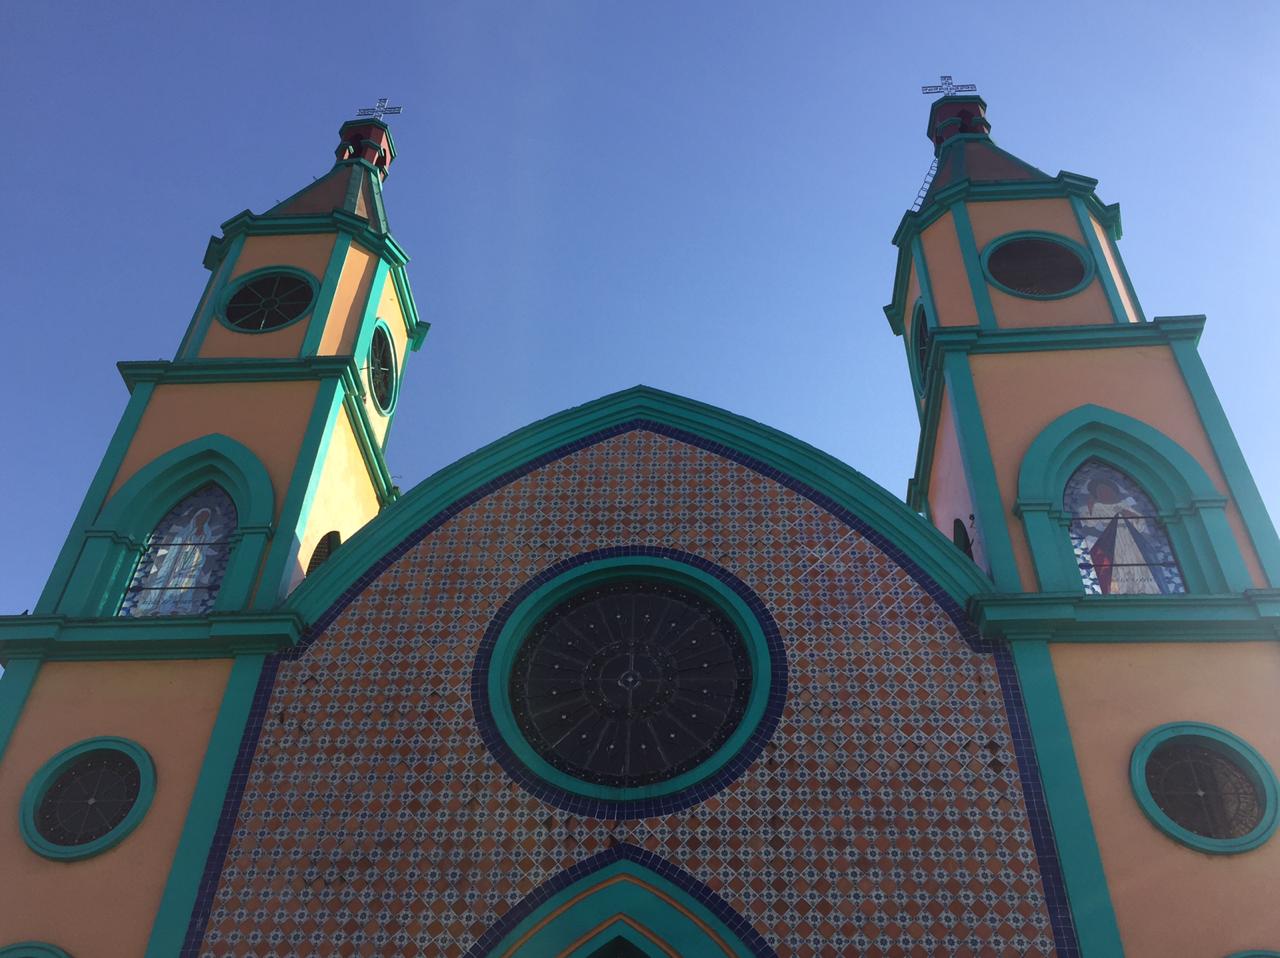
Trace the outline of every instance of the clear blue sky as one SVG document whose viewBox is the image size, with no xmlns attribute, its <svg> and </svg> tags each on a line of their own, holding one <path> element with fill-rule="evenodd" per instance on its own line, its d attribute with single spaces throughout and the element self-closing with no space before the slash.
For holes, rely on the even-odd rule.
<svg viewBox="0 0 1280 958">
<path fill-rule="evenodd" d="M 1201 349 L 1273 516 L 1280 515 L 1280 452 L 1275 441 L 1279 338 L 1271 280 L 1280 261 L 1280 201 L 1274 187 L 1276 50 L 1280 48 L 1280 5 L 1272 3 L 860 4 L 849 2 L 467 2 L 7 3 L 0 10 L 0 101 L 3 105 L 7 228 L 0 237 L 0 270 L 10 389 L 0 493 L 0 613 L 32 606 L 127 398 L 113 362 L 172 356 L 205 282 L 201 254 L 219 223 L 247 207 L 260 212 L 328 169 L 339 123 L 383 94 L 406 107 L 393 126 L 400 155 L 385 192 L 393 231 L 411 255 L 410 276 L 432 334 L 410 365 L 388 459 L 404 488 L 465 453 L 546 414 L 640 382 L 705 400 L 785 430 L 845 460 L 902 496 L 918 431 L 901 345 L 883 319 L 895 262 L 890 237 L 930 162 L 921 86 L 945 72 L 980 85 L 998 143 L 1053 174 L 1061 168 L 1100 178 L 1100 196 L 1124 208 L 1123 252 L 1148 316 L 1203 312 L 1210 318 Z"/>
</svg>

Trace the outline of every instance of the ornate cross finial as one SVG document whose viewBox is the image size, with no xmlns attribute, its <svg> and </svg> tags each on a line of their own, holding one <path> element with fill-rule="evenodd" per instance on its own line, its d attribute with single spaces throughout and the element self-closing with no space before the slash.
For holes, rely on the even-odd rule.
<svg viewBox="0 0 1280 958">
<path fill-rule="evenodd" d="M 378 99 L 376 105 L 370 108 L 362 108 L 358 110 L 357 117 L 372 117 L 376 119 L 381 120 L 384 115 L 399 115 L 402 111 L 402 106 L 387 106 L 389 97 L 383 97 Z"/>
<path fill-rule="evenodd" d="M 954 84 L 952 75 L 941 75 L 940 79 L 941 83 L 937 85 L 930 85 L 922 86 L 921 90 L 922 94 L 934 94 L 941 93 L 947 97 L 962 92 L 976 92 L 976 84 Z"/>
</svg>

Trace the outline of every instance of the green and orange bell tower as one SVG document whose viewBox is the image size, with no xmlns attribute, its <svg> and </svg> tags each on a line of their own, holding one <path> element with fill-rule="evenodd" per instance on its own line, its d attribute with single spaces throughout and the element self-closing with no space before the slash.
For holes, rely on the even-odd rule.
<svg viewBox="0 0 1280 958">
<path fill-rule="evenodd" d="M 173 360 L 120 363 L 129 401 L 33 615 L 7 620 L 2 635 L 7 668 L 0 683 L 0 942 L 41 938 L 80 956 L 103 953 L 102 939 L 112 939 L 111 955 L 178 955 L 254 688 L 268 653 L 296 641 L 301 623 L 280 604 L 305 575 L 398 496 L 383 456 L 407 359 L 426 335 L 405 273 L 407 256 L 390 233 L 382 190 L 396 152 L 389 128 L 376 118 L 342 124 L 333 169 L 263 215 L 242 212 L 225 223 L 204 254 L 210 278 Z M 140 823 L 104 821 L 105 832 L 41 819 L 42 797 L 76 788 L 81 767 L 135 792 Z M 95 854 L 134 830 L 113 861 Z M 111 806 L 97 794 L 84 799 L 90 817 Z"/>
</svg>

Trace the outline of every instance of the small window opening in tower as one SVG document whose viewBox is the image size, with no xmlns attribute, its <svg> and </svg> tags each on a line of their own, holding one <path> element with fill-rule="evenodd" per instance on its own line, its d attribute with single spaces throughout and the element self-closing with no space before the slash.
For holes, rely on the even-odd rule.
<svg viewBox="0 0 1280 958">
<path fill-rule="evenodd" d="M 915 350 L 916 364 L 919 383 L 919 391 L 923 393 L 925 383 L 931 338 L 929 332 L 926 314 L 923 305 L 919 305 L 916 310 L 913 323 L 912 337 Z"/>
<path fill-rule="evenodd" d="M 307 565 L 306 574 L 309 575 L 326 562 L 341 543 L 341 535 L 336 531 L 330 531 L 323 536 L 315 548 Z"/>
<path fill-rule="evenodd" d="M 963 520 L 956 517 L 953 521 L 953 542 L 968 558 L 973 559 L 973 543 Z"/>
<path fill-rule="evenodd" d="M 1046 239 L 1027 237 L 1004 242 L 992 251 L 988 259 L 988 269 L 993 279 L 1008 289 L 1029 296 L 1057 296 L 1073 290 L 1083 282 L 1086 274 L 1085 264 L 1076 253 L 1065 245 Z"/>
</svg>

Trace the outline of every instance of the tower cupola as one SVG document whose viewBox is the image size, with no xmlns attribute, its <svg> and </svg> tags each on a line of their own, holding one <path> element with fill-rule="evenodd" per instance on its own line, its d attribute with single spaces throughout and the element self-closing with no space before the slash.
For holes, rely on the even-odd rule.
<svg viewBox="0 0 1280 958">
<path fill-rule="evenodd" d="M 969 134 L 987 135 L 990 131 L 990 123 L 985 119 L 986 102 L 976 94 L 944 96 L 933 103 L 930 113 L 927 134 L 935 147 L 935 151 L 939 151 L 945 141 L 956 135 Z"/>
<path fill-rule="evenodd" d="M 376 168 L 382 180 L 386 179 L 390 166 L 396 155 L 394 143 L 388 125 L 376 119 L 358 119 L 345 122 L 339 129 L 341 141 L 334 153 L 338 161 L 362 160 Z"/>
</svg>

